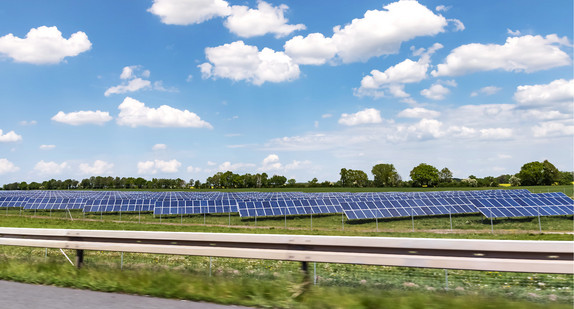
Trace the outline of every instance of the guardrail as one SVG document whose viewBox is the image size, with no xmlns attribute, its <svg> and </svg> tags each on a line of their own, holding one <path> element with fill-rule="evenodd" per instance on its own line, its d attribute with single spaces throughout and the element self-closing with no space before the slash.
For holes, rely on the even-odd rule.
<svg viewBox="0 0 574 309">
<path fill-rule="evenodd" d="M 307 262 L 315 262 L 432 268 L 516 272 L 574 274 L 574 242 L 562 241 L 521 241 L 400 238 L 290 235 L 211 233 L 169 232 L 91 230 L 8 228 L 0 228 L 0 245 L 69 249 L 77 250 L 76 260 L 78 268 L 83 264 L 84 250 L 149 253 L 239 258 L 281 260 L 303 262 L 303 269 L 306 269 Z"/>
</svg>

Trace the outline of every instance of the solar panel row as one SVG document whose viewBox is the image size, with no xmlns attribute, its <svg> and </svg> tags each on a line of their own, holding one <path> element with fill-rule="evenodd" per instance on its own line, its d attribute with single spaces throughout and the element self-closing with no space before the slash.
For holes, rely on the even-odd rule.
<svg viewBox="0 0 574 309">
<path fill-rule="evenodd" d="M 484 190 L 480 191 L 397 192 L 374 192 L 356 193 L 342 192 L 320 193 L 285 192 L 183 192 L 67 191 L 0 191 L 0 208 L 11 207 L 40 210 L 80 209 L 87 213 L 122 212 L 152 212 L 156 215 L 176 215 L 238 212 L 241 217 L 256 217 L 344 213 L 349 220 L 454 214 L 479 212 L 490 218 L 531 216 L 570 215 L 574 214 L 574 201 L 561 192 L 553 193 L 533 194 L 526 190 Z"/>
</svg>

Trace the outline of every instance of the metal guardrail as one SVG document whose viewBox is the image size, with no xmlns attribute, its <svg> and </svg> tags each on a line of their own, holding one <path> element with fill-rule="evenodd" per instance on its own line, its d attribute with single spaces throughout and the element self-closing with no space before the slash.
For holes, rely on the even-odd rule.
<svg viewBox="0 0 574 309">
<path fill-rule="evenodd" d="M 79 267 L 83 262 L 84 250 L 129 252 L 220 257 L 298 261 L 303 262 L 305 268 L 307 262 L 315 262 L 432 268 L 516 272 L 574 274 L 574 242 L 564 241 L 525 241 L 401 238 L 287 235 L 212 233 L 126 231 L 10 228 L 0 228 L 0 245 L 69 249 L 77 250 L 76 260 Z"/>
</svg>

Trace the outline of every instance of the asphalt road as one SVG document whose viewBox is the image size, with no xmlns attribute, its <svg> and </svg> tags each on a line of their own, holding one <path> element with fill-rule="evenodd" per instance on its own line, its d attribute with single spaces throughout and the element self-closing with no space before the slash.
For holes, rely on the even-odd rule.
<svg viewBox="0 0 574 309">
<path fill-rule="evenodd" d="M 248 309 L 246 307 L 217 305 L 208 303 L 164 299 L 141 296 L 137 296 L 121 294 L 98 292 L 65 288 L 18 283 L 6 281 L 0 281 L 0 308 L 5 309 L 92 309 L 98 308 L 115 309 L 139 309 L 137 308 L 153 309 Z"/>
</svg>

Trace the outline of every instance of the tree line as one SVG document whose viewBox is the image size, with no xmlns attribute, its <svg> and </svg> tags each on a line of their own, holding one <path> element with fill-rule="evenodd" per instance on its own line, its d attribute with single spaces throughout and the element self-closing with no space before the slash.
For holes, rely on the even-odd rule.
<svg viewBox="0 0 574 309">
<path fill-rule="evenodd" d="M 307 182 L 301 183 L 280 175 L 274 175 L 270 177 L 267 173 L 252 174 L 248 173 L 241 175 L 229 171 L 216 173 L 203 181 L 191 179 L 187 181 L 180 178 L 174 179 L 161 179 L 155 178 L 148 180 L 141 177 L 111 177 L 93 176 L 80 181 L 72 179 L 60 180 L 53 179 L 41 182 L 16 182 L 2 185 L 4 190 L 59 190 L 80 189 L 84 190 L 101 189 L 184 189 L 188 188 L 205 189 L 240 188 L 325 187 L 496 187 L 502 184 L 509 184 L 513 186 L 521 186 L 552 185 L 556 184 L 567 185 L 574 181 L 573 172 L 559 171 L 550 161 L 546 160 L 542 162 L 535 161 L 524 164 L 519 172 L 513 175 L 505 174 L 495 177 L 490 176 L 481 178 L 472 175 L 464 179 L 453 178 L 452 172 L 446 167 L 439 169 L 431 165 L 424 163 L 419 164 L 410 171 L 410 180 L 403 181 L 393 164 L 377 164 L 372 167 L 371 172 L 374 179 L 370 179 L 365 171 L 342 168 L 339 173 L 340 177 L 338 181 L 329 181 L 319 182 L 316 177 Z"/>
</svg>

